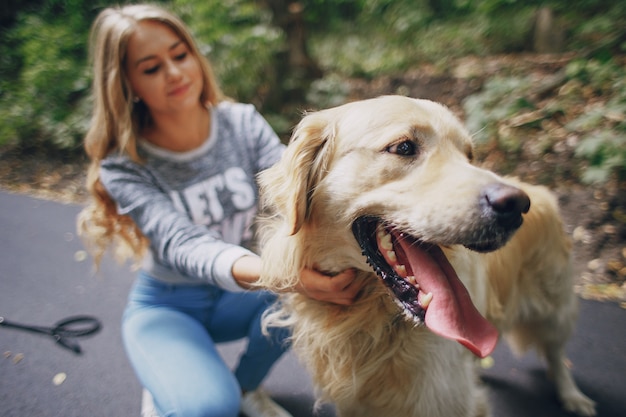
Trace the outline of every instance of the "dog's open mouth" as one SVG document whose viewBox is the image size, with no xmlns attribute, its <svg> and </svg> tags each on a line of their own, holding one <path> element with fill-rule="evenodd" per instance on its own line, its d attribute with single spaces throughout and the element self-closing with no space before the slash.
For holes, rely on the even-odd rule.
<svg viewBox="0 0 626 417">
<path fill-rule="evenodd" d="M 495 347 L 498 337 L 497 330 L 475 308 L 468 292 L 442 251 L 438 246 L 420 241 L 383 223 L 376 217 L 359 217 L 353 224 L 353 232 L 368 262 L 392 293 L 396 302 L 401 306 L 406 315 L 418 324 L 424 324 L 433 332 L 447 338 L 455 340 L 462 344 L 476 355 L 482 357 L 487 356 Z"/>
</svg>

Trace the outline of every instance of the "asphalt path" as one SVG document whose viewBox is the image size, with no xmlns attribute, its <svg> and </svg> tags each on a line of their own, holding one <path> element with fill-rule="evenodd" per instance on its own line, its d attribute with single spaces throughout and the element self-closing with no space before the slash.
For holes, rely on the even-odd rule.
<svg viewBox="0 0 626 417">
<path fill-rule="evenodd" d="M 83 352 L 79 356 L 61 346 L 48 336 L 0 327 L 0 417 L 134 417 L 140 414 L 141 389 L 122 349 L 119 325 L 127 294 L 133 279 L 133 272 L 106 258 L 99 272 L 95 272 L 90 258 L 85 256 L 84 247 L 75 232 L 75 218 L 81 207 L 0 192 L 0 316 L 13 322 L 49 327 L 63 318 L 78 315 L 89 315 L 99 318 L 103 327 L 99 333 L 77 340 Z M 573 365 L 574 376 L 582 390 L 598 403 L 598 415 L 602 417 L 626 417 L 626 311 L 615 304 L 581 301 L 581 312 L 576 332 L 566 349 Z M 483 379 L 489 389 L 494 417 L 567 417 L 572 415 L 562 411 L 542 364 L 533 353 L 516 359 L 502 343 L 493 354 L 494 366 L 483 371 Z M 314 395 L 310 380 L 296 358 L 290 352 L 279 361 L 266 381 L 265 388 L 296 417 L 334 417 L 332 406 L 325 406 L 313 413 Z M 241 342 L 222 345 L 220 350 L 228 364 L 234 364 L 243 347 Z"/>
</svg>

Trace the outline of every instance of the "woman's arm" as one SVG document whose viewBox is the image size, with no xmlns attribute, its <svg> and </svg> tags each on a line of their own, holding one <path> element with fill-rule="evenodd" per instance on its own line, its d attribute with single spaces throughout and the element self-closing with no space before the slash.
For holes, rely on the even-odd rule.
<svg viewBox="0 0 626 417">
<path fill-rule="evenodd" d="M 169 194 L 161 188 L 158 182 L 147 169 L 122 157 L 108 158 L 101 166 L 101 181 L 108 192 L 117 204 L 119 213 L 130 217 L 149 240 L 155 260 L 179 274 L 189 278 L 210 283 L 231 291 L 242 290 L 231 275 L 232 264 L 235 260 L 254 253 L 240 246 L 224 242 L 220 235 L 203 225 L 194 223 L 189 216 L 177 208 Z"/>
</svg>

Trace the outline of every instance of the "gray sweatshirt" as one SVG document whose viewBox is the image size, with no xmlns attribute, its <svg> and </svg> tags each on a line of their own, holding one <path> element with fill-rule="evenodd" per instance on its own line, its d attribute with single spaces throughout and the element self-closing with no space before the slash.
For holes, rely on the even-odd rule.
<svg viewBox="0 0 626 417">
<path fill-rule="evenodd" d="M 257 212 L 258 190 L 255 175 L 278 161 L 284 147 L 265 119 L 249 104 L 223 102 L 211 109 L 212 120 L 210 136 L 201 147 L 188 152 L 173 152 L 155 146 L 145 141 L 140 141 L 139 152 L 145 163 L 137 164 L 124 155 L 112 154 L 102 161 L 100 175 L 102 184 L 117 204 L 119 214 L 130 216 L 150 242 L 150 248 L 141 268 L 154 278 L 170 283 L 211 284 L 230 291 L 241 291 L 231 273 L 233 263 L 240 257 L 251 253 L 247 248 L 253 239 L 252 225 Z"/>
</svg>

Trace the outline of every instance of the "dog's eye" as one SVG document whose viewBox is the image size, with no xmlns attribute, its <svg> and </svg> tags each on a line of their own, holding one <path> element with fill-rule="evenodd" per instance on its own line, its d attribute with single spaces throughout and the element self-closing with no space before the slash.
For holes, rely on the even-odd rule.
<svg viewBox="0 0 626 417">
<path fill-rule="evenodd" d="M 416 155 L 417 151 L 417 146 L 414 141 L 406 140 L 401 142 L 400 142 L 390 146 L 386 149 L 387 152 L 395 154 L 402 156 L 411 156 Z"/>
</svg>

